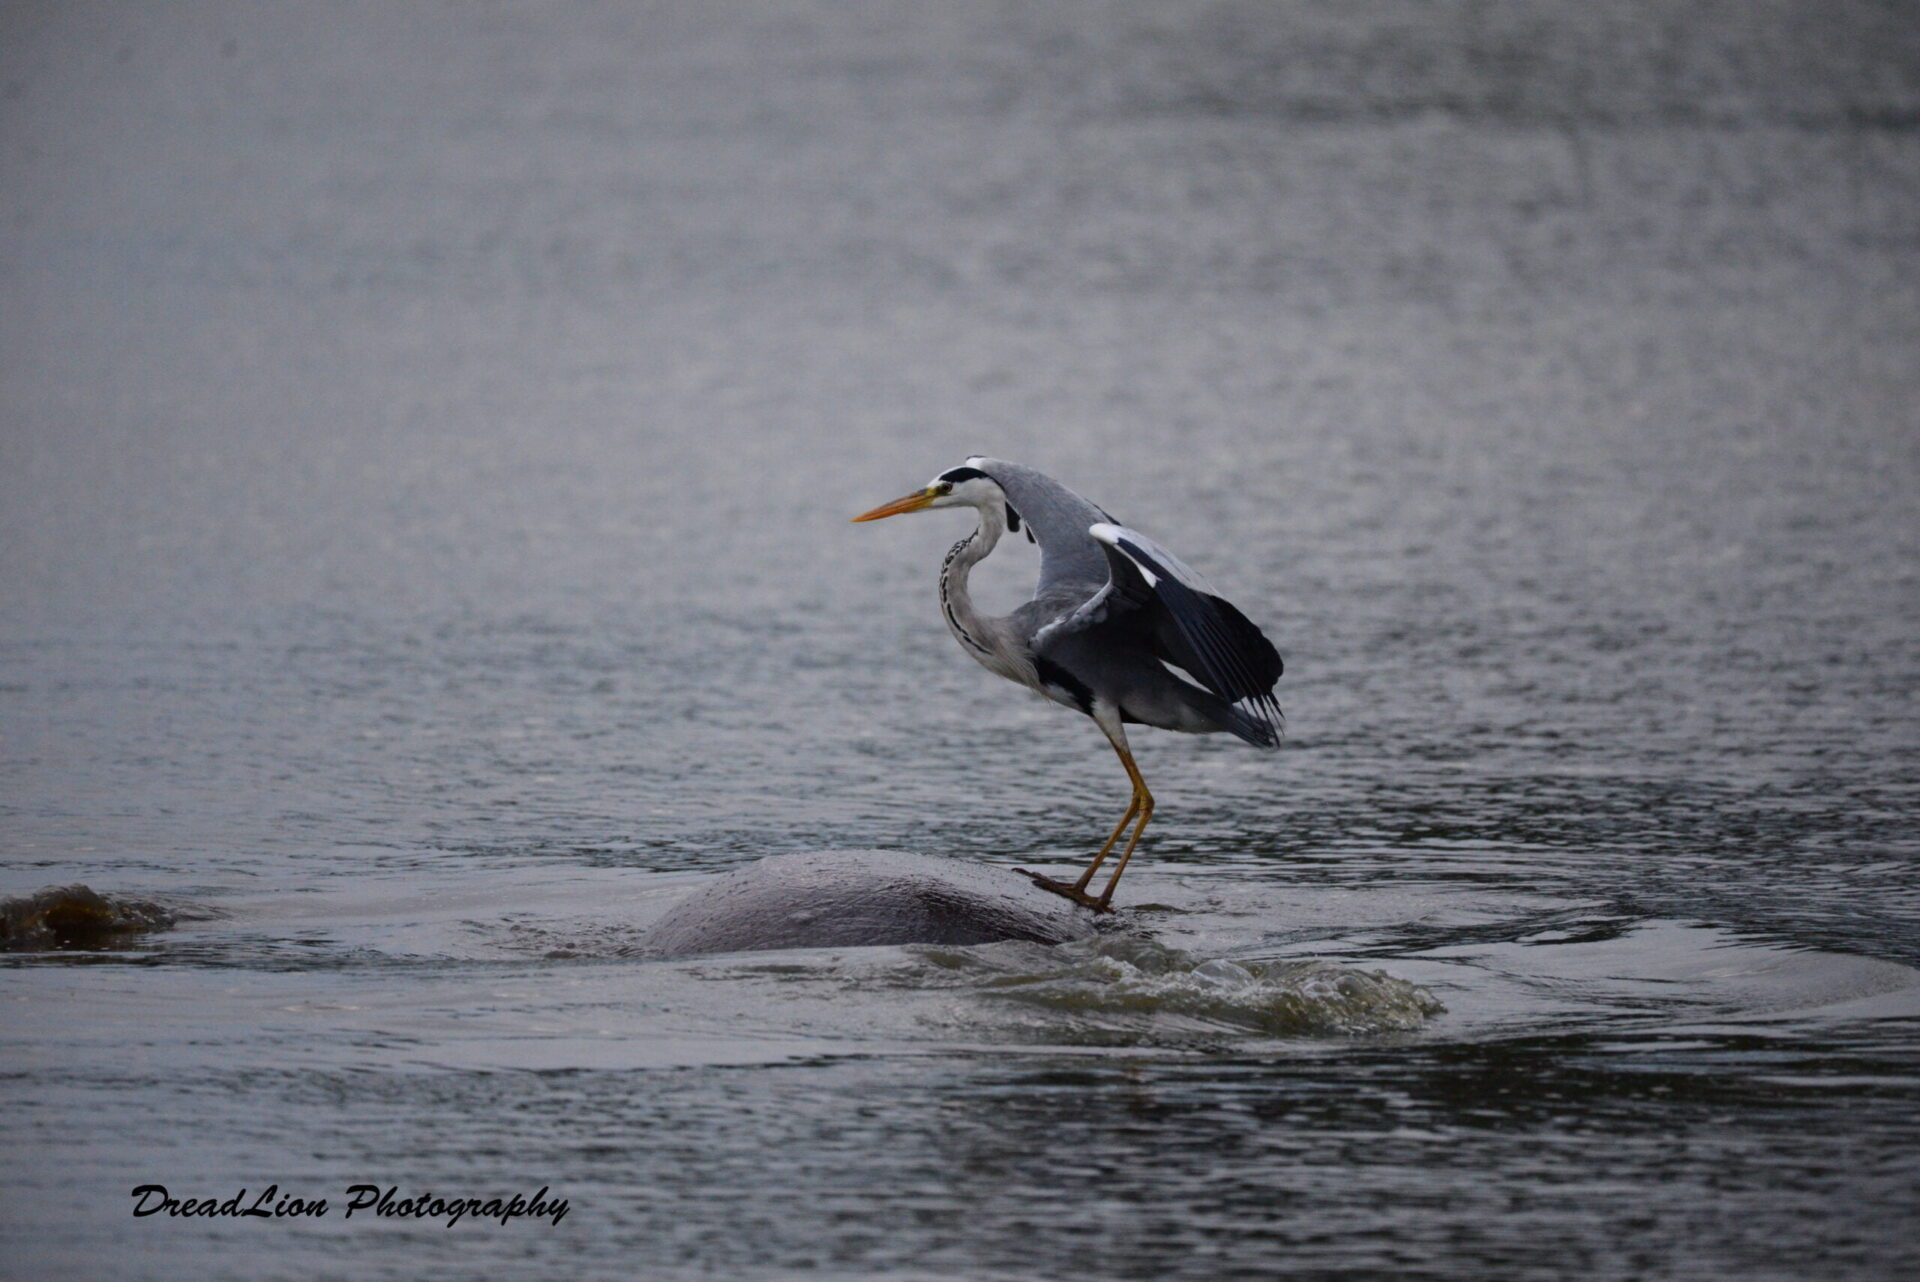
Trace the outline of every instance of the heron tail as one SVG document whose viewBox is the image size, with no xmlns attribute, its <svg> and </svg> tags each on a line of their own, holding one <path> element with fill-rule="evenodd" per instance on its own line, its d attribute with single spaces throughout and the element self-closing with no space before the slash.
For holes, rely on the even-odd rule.
<svg viewBox="0 0 1920 1282">
<path fill-rule="evenodd" d="M 1264 748 L 1278 748 L 1280 740 L 1280 730 L 1275 720 L 1263 715 L 1248 712 L 1235 705 L 1223 705 L 1224 713 L 1222 717 L 1225 729 L 1254 746 Z"/>
<path fill-rule="evenodd" d="M 1195 732 L 1226 731 L 1254 746 L 1271 749 L 1280 746 L 1280 708 L 1269 699 L 1253 702 L 1249 708 L 1229 703 L 1208 691 L 1180 682 L 1179 693 L 1188 711 L 1187 717 L 1178 721 L 1155 721 L 1159 725 Z"/>
</svg>

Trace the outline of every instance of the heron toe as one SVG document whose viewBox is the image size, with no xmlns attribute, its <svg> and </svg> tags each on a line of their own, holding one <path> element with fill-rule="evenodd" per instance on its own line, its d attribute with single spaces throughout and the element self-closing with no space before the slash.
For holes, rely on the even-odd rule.
<svg viewBox="0 0 1920 1282">
<path fill-rule="evenodd" d="M 1064 882 L 1024 869 L 1015 869 L 1020 873 L 1028 877 L 1035 885 L 1080 904 L 1097 913 L 1114 913 L 1107 899 L 1093 897 L 1076 885 Z"/>
</svg>

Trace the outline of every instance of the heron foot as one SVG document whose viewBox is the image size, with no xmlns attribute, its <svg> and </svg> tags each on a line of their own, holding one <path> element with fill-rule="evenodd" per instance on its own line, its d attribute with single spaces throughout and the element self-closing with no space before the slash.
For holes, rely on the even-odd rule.
<svg viewBox="0 0 1920 1282">
<path fill-rule="evenodd" d="M 1089 894 L 1070 883 L 1063 882 L 1025 869 L 1014 869 L 1019 873 L 1026 876 L 1037 886 L 1067 898 L 1097 913 L 1110 914 L 1114 912 L 1110 904 Z"/>
</svg>

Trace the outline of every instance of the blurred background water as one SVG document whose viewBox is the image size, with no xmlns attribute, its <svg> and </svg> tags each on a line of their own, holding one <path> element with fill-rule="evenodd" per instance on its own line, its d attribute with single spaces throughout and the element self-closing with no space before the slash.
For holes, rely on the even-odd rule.
<svg viewBox="0 0 1920 1282">
<path fill-rule="evenodd" d="M 185 907 L 184 925 L 123 952 L 16 955 L 0 980 L 6 1251 L 25 1277 L 91 1277 L 137 1254 L 152 1277 L 400 1277 L 481 1263 L 587 1276 L 1212 1277 L 1912 1276 L 1920 1176 L 1920 915 L 1914 815 L 1920 788 L 1920 15 L 1906 3 L 1239 3 L 133 6 L 5 2 L 0 30 L 0 895 L 74 881 Z M 1125 788 L 1096 733 L 967 663 L 938 621 L 932 579 L 962 519 L 845 523 L 974 452 L 1035 464 L 1181 552 L 1276 638 L 1287 658 L 1285 751 L 1154 734 L 1136 744 L 1160 811 L 1134 872 L 1131 934 L 1063 955 L 868 950 L 667 964 L 625 956 L 634 926 L 704 877 L 769 853 L 865 845 L 1064 865 L 1102 838 Z M 133 1185 L 332 1193 L 361 1180 L 464 1193 L 557 1188 L 574 1206 L 560 1227 L 132 1220 Z M 1360 1037 L 1260 1023 L 1191 998 L 1224 972 L 1310 957 L 1423 983 L 1448 1007 L 1414 1031 Z M 982 571 L 989 604 L 1018 600 L 1032 555 L 1011 545 Z"/>
</svg>

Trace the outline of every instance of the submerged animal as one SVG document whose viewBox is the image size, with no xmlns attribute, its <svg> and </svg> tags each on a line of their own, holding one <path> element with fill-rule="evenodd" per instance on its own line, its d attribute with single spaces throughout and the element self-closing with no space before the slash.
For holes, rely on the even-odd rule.
<svg viewBox="0 0 1920 1282">
<path fill-rule="evenodd" d="M 1262 749 L 1279 745 L 1281 713 L 1272 693 L 1284 667 L 1279 653 L 1258 628 L 1171 553 L 1048 476 L 1025 466 L 974 456 L 912 493 L 853 518 L 856 523 L 935 508 L 972 507 L 978 526 L 948 552 L 940 572 L 939 595 L 947 624 L 962 648 L 989 670 L 1090 717 L 1112 744 L 1128 774 L 1132 790 L 1125 814 L 1073 885 L 1029 873 L 1036 883 L 1100 912 L 1110 912 L 1112 896 L 1155 806 L 1128 747 L 1125 725 L 1142 724 L 1191 733 L 1229 732 Z M 1040 572 L 1032 599 L 1003 618 L 976 611 L 968 589 L 969 574 L 1006 533 L 1024 529 L 1041 550 Z M 1132 832 L 1100 896 L 1087 892 L 1092 879 L 1129 826 Z"/>
<path fill-rule="evenodd" d="M 832 850 L 771 856 L 718 878 L 676 905 L 647 931 L 646 950 L 668 957 L 771 949 L 918 944 L 969 945 L 1017 939 L 1051 944 L 1090 935 L 1094 926 L 1086 915 L 989 865 L 948 857 L 888 851 Z"/>
</svg>

